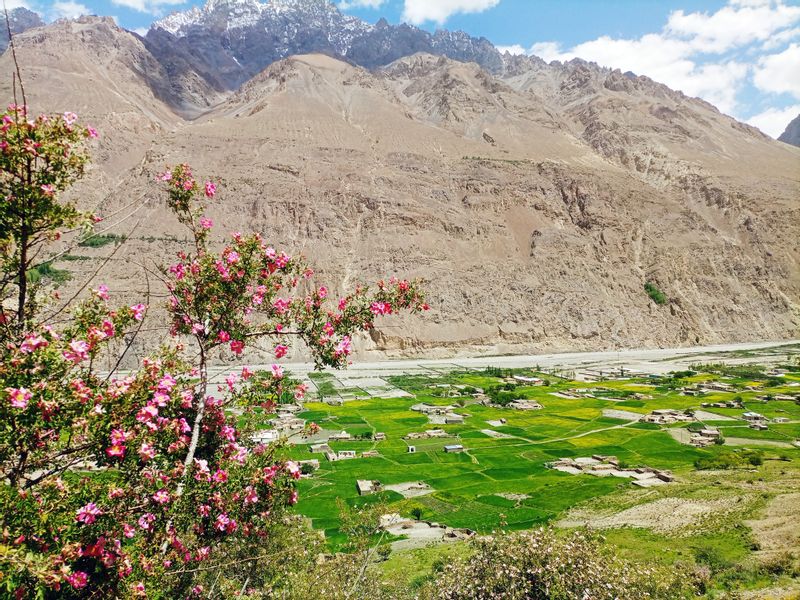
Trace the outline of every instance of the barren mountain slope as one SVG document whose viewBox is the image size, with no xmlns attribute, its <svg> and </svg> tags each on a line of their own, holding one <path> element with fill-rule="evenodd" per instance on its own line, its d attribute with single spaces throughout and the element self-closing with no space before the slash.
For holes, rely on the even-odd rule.
<svg viewBox="0 0 800 600">
<path fill-rule="evenodd" d="M 473 65 L 422 55 L 407 57 L 374 74 L 318 54 L 276 62 L 207 114 L 189 123 L 167 115 L 140 162 L 100 166 L 126 180 L 125 193 L 110 194 L 102 210 L 111 214 L 140 194 L 146 199 L 137 218 L 147 217 L 99 277 L 132 293 L 145 285 L 137 264 L 144 259 L 157 261 L 178 249 L 182 234 L 165 211 L 152 177 L 165 165 L 188 160 L 199 172 L 224 178 L 219 202 L 208 211 L 224 231 L 257 229 L 275 243 L 307 254 L 337 287 L 390 274 L 427 277 L 433 311 L 420 319 L 387 321 L 365 347 L 389 351 L 441 353 L 478 348 L 496 351 L 666 345 L 792 337 L 800 324 L 800 258 L 797 239 L 800 232 L 800 150 L 770 140 L 696 100 L 687 99 L 645 79 L 633 80 L 634 89 L 610 89 L 607 80 L 622 76 L 585 64 L 588 74 L 576 75 L 577 65 L 518 64 L 498 80 Z M 41 68 L 39 99 L 47 95 L 46 77 L 80 82 L 92 68 L 76 59 L 58 70 Z M 671 298 L 666 306 L 654 305 L 642 288 L 651 279 Z M 99 98 L 131 75 L 121 65 L 112 82 L 97 81 Z M 97 261 L 70 262 L 69 267 L 90 274 Z M 117 134 L 144 149 L 138 134 L 127 128 Z M 139 110 L 153 111 L 160 101 L 142 96 Z M 87 257 L 108 254 L 109 248 L 80 249 Z M 102 113 L 108 106 L 98 102 L 83 111 Z M 133 220 L 118 225 L 118 233 L 126 233 Z M 68 96 L 59 102 L 88 100 Z"/>
</svg>

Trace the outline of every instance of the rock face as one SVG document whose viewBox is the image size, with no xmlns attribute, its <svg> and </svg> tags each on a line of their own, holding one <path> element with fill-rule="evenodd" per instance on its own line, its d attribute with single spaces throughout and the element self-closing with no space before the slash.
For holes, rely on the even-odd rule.
<svg viewBox="0 0 800 600">
<path fill-rule="evenodd" d="M 389 274 L 426 279 L 432 311 L 421 318 L 387 320 L 361 344 L 361 352 L 394 355 L 599 349 L 796 338 L 800 321 L 800 150 L 776 141 L 698 101 L 648 79 L 579 61 L 547 64 L 537 58 L 505 57 L 499 72 L 427 53 L 409 55 L 373 71 L 319 53 L 276 61 L 229 94 L 223 67 L 216 87 L 187 60 L 177 88 L 175 74 L 152 54 L 152 44 L 102 18 L 88 18 L 23 33 L 17 39 L 31 105 L 38 110 L 76 110 L 103 133 L 92 171 L 74 193 L 105 217 L 106 231 L 128 237 L 124 245 L 70 250 L 85 259 L 57 264 L 75 273 L 64 294 L 92 277 L 122 293 L 122 300 L 141 300 L 154 264 L 163 264 L 185 244 L 186 235 L 169 214 L 154 178 L 165 166 L 184 161 L 221 182 L 219 198 L 207 209 L 221 232 L 256 230 L 287 252 L 304 252 L 335 292 Z M 169 109 L 176 95 L 189 93 L 194 106 L 210 106 L 187 120 Z M 157 314 L 152 312 L 143 342 L 163 339 Z M 643 290 L 650 281 L 669 299 L 663 306 L 653 302 Z M 12 66 L 4 55 L 0 67 L 6 74 Z M 7 97 L 9 77 L 0 79 Z"/>
<path fill-rule="evenodd" d="M 330 0 L 219 0 L 208 0 L 203 7 L 174 13 L 154 23 L 145 38 L 148 50 L 179 77 L 188 69 L 199 74 L 218 91 L 233 90 L 274 62 L 293 55 L 317 52 L 339 57 L 356 64 L 371 68 L 385 65 L 399 58 L 419 52 L 427 52 L 465 61 L 473 61 L 493 71 L 502 69 L 502 56 L 488 40 L 473 38 L 462 32 L 439 31 L 433 34 L 405 24 L 394 26 L 382 19 L 373 26 L 355 17 L 342 14 Z"/>
<path fill-rule="evenodd" d="M 784 132 L 779 136 L 778 140 L 785 143 L 800 147 L 800 115 L 799 115 L 790 122 Z"/>
<path fill-rule="evenodd" d="M 12 35 L 21 33 L 33 28 L 44 26 L 44 23 L 38 14 L 23 7 L 19 7 L 8 11 L 9 23 Z M 0 26 L 0 52 L 4 52 L 9 44 L 8 28 L 4 20 Z"/>
</svg>

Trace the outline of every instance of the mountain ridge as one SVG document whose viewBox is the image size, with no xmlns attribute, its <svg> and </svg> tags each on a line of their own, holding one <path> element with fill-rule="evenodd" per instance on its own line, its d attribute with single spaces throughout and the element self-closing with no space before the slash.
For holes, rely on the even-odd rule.
<svg viewBox="0 0 800 600">
<path fill-rule="evenodd" d="M 19 36 L 17 46 L 32 105 L 45 111 L 74 109 L 103 133 L 93 169 L 74 194 L 107 218 L 108 230 L 127 239 L 102 273 L 104 282 L 135 300 L 142 297 L 141 262 L 166 259 L 181 247 L 182 233 L 169 216 L 153 180 L 164 165 L 185 162 L 220 182 L 220 200 L 208 209 L 223 231 L 257 230 L 288 251 L 307 253 L 335 294 L 356 282 L 390 274 L 427 279 L 432 310 L 422 322 L 389 319 L 359 344 L 360 352 L 395 356 L 479 351 L 498 352 L 657 346 L 796 337 L 800 319 L 799 150 L 774 141 L 699 101 L 650 80 L 578 61 L 547 64 L 536 58 L 515 57 L 503 74 L 492 74 L 477 65 L 419 52 L 372 71 L 323 54 L 300 55 L 274 62 L 233 93 L 218 93 L 201 77 L 185 80 L 208 107 L 190 120 L 175 114 L 153 88 L 174 83 L 143 40 L 105 19 L 87 18 L 54 24 Z M 104 255 L 103 248 L 79 250 L 87 258 L 67 264 L 75 273 L 74 285 L 91 276 Z M 665 306 L 654 305 L 642 287 L 651 281 L 669 298 Z M 0 67 L 10 72 L 10 57 L 4 55 Z"/>
</svg>

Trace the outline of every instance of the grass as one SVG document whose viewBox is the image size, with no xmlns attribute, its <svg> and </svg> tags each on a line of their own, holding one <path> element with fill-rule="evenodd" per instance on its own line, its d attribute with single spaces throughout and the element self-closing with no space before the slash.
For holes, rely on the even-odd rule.
<svg viewBox="0 0 800 600">
<path fill-rule="evenodd" d="M 98 248 L 113 243 L 121 243 L 126 240 L 126 236 L 110 233 L 106 234 L 98 234 L 92 235 L 79 242 L 78 246 L 85 247 Z"/>
<path fill-rule="evenodd" d="M 31 269 L 27 273 L 28 282 L 36 283 L 45 279 L 57 284 L 63 283 L 70 280 L 72 276 L 68 270 L 60 269 L 53 266 L 51 262 L 45 262 Z"/>
</svg>

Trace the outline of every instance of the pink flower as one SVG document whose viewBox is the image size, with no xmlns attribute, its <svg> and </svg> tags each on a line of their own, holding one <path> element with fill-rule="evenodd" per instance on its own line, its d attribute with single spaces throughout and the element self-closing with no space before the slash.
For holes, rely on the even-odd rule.
<svg viewBox="0 0 800 600">
<path fill-rule="evenodd" d="M 123 458 L 126 451 L 126 446 L 118 444 L 113 444 L 112 446 L 108 447 L 105 451 L 108 456 L 112 458 Z"/>
<path fill-rule="evenodd" d="M 160 504 L 164 504 L 169 502 L 170 498 L 169 494 L 165 489 L 161 489 L 156 492 L 152 497 L 154 501 Z"/>
<path fill-rule="evenodd" d="M 288 501 L 289 505 L 294 505 L 297 503 L 298 499 L 298 494 L 297 490 L 292 490 Z"/>
<path fill-rule="evenodd" d="M 223 330 L 220 330 L 217 336 L 217 340 L 222 343 L 227 343 L 230 339 L 230 335 L 227 331 Z"/>
<path fill-rule="evenodd" d="M 214 183 L 210 181 L 206 181 L 205 184 L 205 195 L 210 198 L 214 196 L 216 192 L 217 187 Z"/>
<path fill-rule="evenodd" d="M 166 171 L 162 173 L 156 176 L 158 177 L 156 178 L 162 181 L 170 181 L 172 178 L 172 174 L 170 171 Z"/>
<path fill-rule="evenodd" d="M 135 305 L 130 306 L 131 311 L 133 312 L 133 316 L 136 321 L 140 321 L 143 319 L 144 313 L 146 309 L 146 305 L 140 303 Z"/>
<path fill-rule="evenodd" d="M 230 525 L 233 521 L 224 513 L 221 514 L 216 517 L 216 528 L 220 531 L 225 531 Z"/>
<path fill-rule="evenodd" d="M 138 519 L 138 524 L 140 528 L 144 530 L 148 530 L 151 528 L 152 524 L 156 519 L 156 516 L 151 513 L 146 513 Z"/>
<path fill-rule="evenodd" d="M 156 451 L 155 447 L 151 444 L 144 442 L 140 447 L 138 452 L 143 461 L 147 461 L 153 459 L 156 455 Z"/>
<path fill-rule="evenodd" d="M 244 348 L 244 342 L 239 340 L 234 340 L 230 342 L 230 347 L 233 352 L 238 355 L 242 353 Z"/>
<path fill-rule="evenodd" d="M 105 336 L 109 338 L 114 337 L 115 333 L 115 327 L 112 321 L 105 319 L 102 324 L 102 329 Z"/>
<path fill-rule="evenodd" d="M 238 374 L 232 373 L 226 377 L 225 381 L 230 391 L 234 391 L 235 387 L 239 380 Z"/>
<path fill-rule="evenodd" d="M 136 531 L 135 527 L 127 523 L 123 524 L 123 533 L 126 538 L 131 538 L 135 536 L 136 532 Z"/>
<path fill-rule="evenodd" d="M 244 499 L 244 504 L 254 504 L 258 502 L 258 496 L 255 490 L 252 486 L 247 486 L 244 491 L 245 492 Z"/>
<path fill-rule="evenodd" d="M 278 314 L 284 314 L 288 308 L 290 301 L 286 299 L 279 298 L 274 301 L 273 306 L 275 310 Z"/>
<path fill-rule="evenodd" d="M 230 250 L 225 257 L 228 264 L 234 264 L 238 263 L 240 259 L 240 255 L 234 250 Z"/>
<path fill-rule="evenodd" d="M 9 395 L 10 403 L 13 408 L 25 409 L 27 406 L 29 401 L 32 397 L 32 393 L 25 388 L 8 388 L 4 389 Z"/>
<path fill-rule="evenodd" d="M 328 293 L 328 291 L 326 287 L 325 286 L 321 286 L 318 291 L 318 294 L 319 298 L 323 299 L 327 297 Z"/>
<path fill-rule="evenodd" d="M 123 429 L 117 428 L 112 431 L 110 437 L 112 444 L 122 444 L 132 437 L 132 435 Z"/>
<path fill-rule="evenodd" d="M 91 502 L 80 508 L 76 513 L 76 521 L 89 525 L 93 524 L 96 521 L 97 517 L 103 514 L 96 504 Z"/>
<path fill-rule="evenodd" d="M 342 299 L 341 297 L 338 303 L 338 309 L 339 311 L 343 311 L 346 307 L 348 302 L 348 299 L 343 297 Z"/>
<path fill-rule="evenodd" d="M 29 354 L 40 348 L 45 347 L 49 345 L 48 341 L 42 337 L 37 335 L 28 335 L 25 339 L 20 346 L 20 351 Z"/>
<path fill-rule="evenodd" d="M 105 285 L 100 285 L 96 291 L 96 295 L 103 300 L 107 300 L 109 299 L 108 292 L 108 287 Z"/>
<path fill-rule="evenodd" d="M 63 118 L 67 125 L 70 126 L 76 122 L 78 118 L 77 114 L 73 112 L 67 112 L 63 113 Z"/>
<path fill-rule="evenodd" d="M 204 229 L 211 229 L 213 226 L 213 222 L 210 218 L 202 217 L 199 222 L 200 222 L 200 226 Z"/>
<path fill-rule="evenodd" d="M 294 395 L 295 399 L 300 400 L 304 398 L 306 393 L 308 389 L 308 385 L 301 382 L 295 389 Z"/>
<path fill-rule="evenodd" d="M 287 354 L 288 348 L 287 346 L 282 344 L 277 344 L 274 349 L 274 353 L 277 360 L 283 357 Z"/>
<path fill-rule="evenodd" d="M 177 383 L 176 379 L 170 374 L 166 373 L 157 384 L 157 388 L 160 390 L 170 391 Z"/>
<path fill-rule="evenodd" d="M 158 415 L 158 408 L 152 405 L 148 405 L 141 408 L 138 412 L 136 416 L 136 420 L 143 423 L 151 420 Z"/>
<path fill-rule="evenodd" d="M 135 595 L 141 596 L 145 596 L 146 592 L 146 589 L 144 583 L 140 581 L 140 582 L 135 583 L 132 587 L 133 591 L 134 591 Z"/>
<path fill-rule="evenodd" d="M 192 326 L 192 333 L 197 335 L 205 332 L 205 328 L 203 324 L 199 323 L 194 323 Z"/>
<path fill-rule="evenodd" d="M 52 196 L 54 195 L 55 189 L 53 185 L 49 184 L 45 184 L 40 186 L 42 192 L 47 196 Z"/>
<path fill-rule="evenodd" d="M 214 482 L 219 483 L 225 483 L 228 479 L 228 475 L 226 471 L 222 469 L 218 469 L 214 474 L 212 478 Z"/>
<path fill-rule="evenodd" d="M 349 336 L 344 336 L 337 346 L 335 350 L 335 355 L 338 356 L 343 355 L 347 356 L 351 353 L 352 349 L 351 341 Z"/>
<path fill-rule="evenodd" d="M 75 589 L 80 589 L 86 586 L 88 579 L 87 573 L 80 571 L 76 571 L 66 577 L 66 581 Z"/>
<path fill-rule="evenodd" d="M 80 340 L 76 340 L 69 343 L 69 349 L 61 352 L 65 359 L 76 364 L 88 358 L 89 345 L 87 342 Z"/>
<path fill-rule="evenodd" d="M 301 474 L 301 470 L 299 464 L 293 461 L 288 461 L 286 464 L 286 469 L 293 479 L 299 479 Z"/>
<path fill-rule="evenodd" d="M 198 514 L 203 517 L 205 517 L 209 516 L 210 512 L 210 506 L 206 505 L 200 505 L 198 508 Z"/>
<path fill-rule="evenodd" d="M 221 428 L 220 433 L 221 437 L 231 442 L 235 442 L 236 438 L 236 429 L 230 425 L 225 425 Z"/>
<path fill-rule="evenodd" d="M 254 373 L 249 367 L 245 366 L 242 368 L 241 375 L 242 379 L 246 381 L 254 375 Z"/>
<path fill-rule="evenodd" d="M 277 364 L 272 364 L 271 366 L 272 376 L 276 379 L 281 379 L 284 375 L 284 370 L 282 366 Z"/>
<path fill-rule="evenodd" d="M 373 302 L 370 307 L 370 311 L 377 316 L 382 315 L 391 314 L 392 310 L 390 303 L 378 302 Z"/>
<path fill-rule="evenodd" d="M 100 136 L 99 135 L 96 129 L 90 126 L 87 126 L 86 131 L 86 133 L 87 137 L 92 138 L 97 138 Z"/>
</svg>

